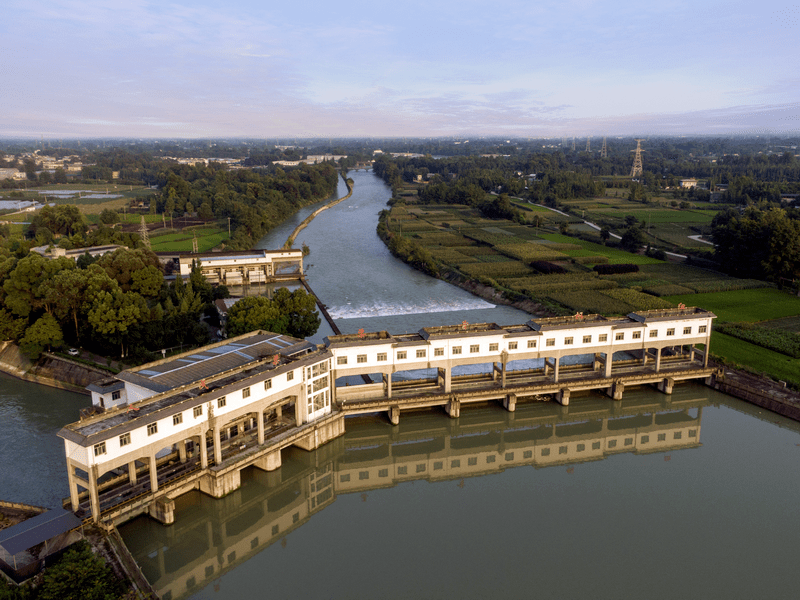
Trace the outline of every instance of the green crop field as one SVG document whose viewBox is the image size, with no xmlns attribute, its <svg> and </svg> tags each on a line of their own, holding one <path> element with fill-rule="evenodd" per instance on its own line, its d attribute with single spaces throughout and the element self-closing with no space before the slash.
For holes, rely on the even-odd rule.
<svg viewBox="0 0 800 600">
<path fill-rule="evenodd" d="M 686 295 L 668 296 L 663 298 L 674 303 L 683 303 L 689 306 L 698 306 L 714 312 L 720 320 L 730 322 L 754 322 L 796 316 L 800 315 L 800 298 L 773 288 L 761 288 L 721 292 Z"/>
<path fill-rule="evenodd" d="M 800 359 L 794 359 L 781 354 L 724 334 L 713 332 L 711 340 L 711 354 L 722 357 L 728 362 L 737 365 L 744 365 L 757 372 L 766 374 L 775 379 L 786 381 L 795 386 L 800 386 Z"/>
<path fill-rule="evenodd" d="M 579 256 L 596 255 L 608 257 L 608 262 L 612 264 L 636 264 L 640 265 L 651 264 L 659 264 L 664 262 L 659 260 L 642 255 L 630 253 L 598 244 L 559 234 L 540 234 L 540 237 L 546 240 L 568 244 L 573 244 L 581 246 L 582 250 L 569 252 L 564 252 L 569 255 Z"/>
<path fill-rule="evenodd" d="M 160 235 L 150 235 L 151 250 L 158 252 L 191 252 L 193 236 L 196 232 L 198 243 L 198 251 L 203 252 L 209 251 L 223 242 L 228 239 L 228 231 L 220 228 L 205 228 L 196 230 L 185 230 L 181 232 L 168 233 Z"/>
</svg>

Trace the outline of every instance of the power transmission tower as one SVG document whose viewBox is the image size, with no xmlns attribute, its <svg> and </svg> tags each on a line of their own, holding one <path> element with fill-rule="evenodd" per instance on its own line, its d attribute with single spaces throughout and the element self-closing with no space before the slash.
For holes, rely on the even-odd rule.
<svg viewBox="0 0 800 600">
<path fill-rule="evenodd" d="M 632 178 L 642 175 L 643 171 L 641 154 L 643 150 L 641 148 L 641 143 L 645 139 L 636 139 L 637 143 L 637 147 L 635 151 L 635 155 L 631 173 Z"/>
<path fill-rule="evenodd" d="M 604 135 L 602 146 L 600 152 L 600 157 L 603 158 L 607 158 L 607 147 L 606 138 Z"/>
<path fill-rule="evenodd" d="M 592 152 L 591 151 L 590 148 L 591 136 L 589 136 L 588 138 L 587 136 L 586 147 L 585 151 L 588 153 Z"/>
<path fill-rule="evenodd" d="M 575 151 L 576 147 L 575 144 L 575 138 L 573 135 L 572 140 L 572 151 Z"/>
<path fill-rule="evenodd" d="M 151 248 L 148 231 L 145 221 L 145 217 L 146 216 L 142 215 L 141 220 L 140 232 L 140 236 L 147 248 Z"/>
</svg>

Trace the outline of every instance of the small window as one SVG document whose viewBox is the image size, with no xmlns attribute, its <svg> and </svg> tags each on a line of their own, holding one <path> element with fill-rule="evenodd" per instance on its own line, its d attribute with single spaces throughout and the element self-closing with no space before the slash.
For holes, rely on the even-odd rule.
<svg viewBox="0 0 800 600">
<path fill-rule="evenodd" d="M 644 444 L 650 443 L 649 442 L 649 435 L 642 435 L 641 439 L 641 443 Z"/>
<path fill-rule="evenodd" d="M 682 437 L 682 432 L 675 432 L 674 435 L 674 439 L 677 440 L 681 439 Z"/>
<path fill-rule="evenodd" d="M 359 480 L 365 480 L 369 479 L 369 472 L 367 471 L 360 471 L 359 474 Z"/>
<path fill-rule="evenodd" d="M 94 445 L 94 456 L 98 456 L 106 454 L 106 444 L 105 442 L 101 442 L 99 443 Z"/>
<path fill-rule="evenodd" d="M 347 363 L 347 357 L 345 356 L 341 356 L 337 357 L 337 364 L 340 365 L 346 365 Z"/>
<path fill-rule="evenodd" d="M 434 351 L 434 355 L 437 356 L 443 356 L 444 354 L 444 348 L 435 348 Z"/>
<path fill-rule="evenodd" d="M 477 457 L 472 457 L 468 458 L 468 466 L 476 466 L 477 464 Z"/>
<path fill-rule="evenodd" d="M 544 456 L 549 456 L 550 454 L 550 448 L 543 448 L 541 451 L 541 455 Z"/>
<path fill-rule="evenodd" d="M 499 344 L 497 343 L 491 343 L 489 346 L 489 350 L 490 352 L 494 352 L 498 351 L 499 347 Z"/>
<path fill-rule="evenodd" d="M 518 342 L 514 341 L 515 342 L 509 342 L 508 346 L 509 350 L 516 350 L 518 347 Z"/>
<path fill-rule="evenodd" d="M 203 411 L 202 406 L 195 406 L 193 410 L 193 416 L 196 418 L 201 417 Z"/>
<path fill-rule="evenodd" d="M 513 461 L 514 459 L 514 453 L 512 452 L 506 452 L 504 457 L 506 461 Z"/>
<path fill-rule="evenodd" d="M 435 461 L 433 465 L 433 469 L 436 470 L 443 470 L 443 461 Z"/>
<path fill-rule="evenodd" d="M 624 332 L 619 332 L 615 334 L 615 340 L 618 341 L 624 340 Z"/>
<path fill-rule="evenodd" d="M 367 361 L 367 356 L 364 354 L 360 354 L 362 355 L 357 355 L 357 363 L 366 363 Z"/>
<path fill-rule="evenodd" d="M 691 437 L 696 437 L 697 433 L 697 430 L 695 429 L 690 429 L 688 432 L 688 436 Z"/>
<path fill-rule="evenodd" d="M 415 472 L 417 473 L 421 473 L 426 471 L 427 464 L 423 463 L 421 464 L 416 465 Z"/>
<path fill-rule="evenodd" d="M 112 394 L 112 400 L 119 400 L 121 396 L 121 391 L 113 391 Z"/>
<path fill-rule="evenodd" d="M 451 468 L 460 468 L 460 459 L 455 459 L 451 461 Z"/>
<path fill-rule="evenodd" d="M 546 340 L 546 346 L 550 347 L 555 346 L 555 339 L 553 338 L 551 338 Z"/>
<path fill-rule="evenodd" d="M 158 430 L 157 425 L 157 423 L 152 423 L 147 426 L 147 432 L 148 436 L 150 436 L 156 434 Z"/>
<path fill-rule="evenodd" d="M 661 442 L 662 441 L 666 441 L 666 434 L 662 433 L 659 433 L 657 437 L 657 441 Z"/>
<path fill-rule="evenodd" d="M 673 328 L 668 328 L 666 334 L 668 336 L 674 336 L 675 334 L 675 329 Z"/>
<path fill-rule="evenodd" d="M 278 535 L 278 534 L 280 530 L 280 526 L 277 524 L 272 526 L 272 534 L 273 536 Z"/>
<path fill-rule="evenodd" d="M 585 451 L 585 444 L 581 443 L 579 443 L 576 448 L 577 452 L 581 452 Z"/>
<path fill-rule="evenodd" d="M 615 448 L 617 445 L 617 440 L 609 440 L 608 445 L 609 448 Z"/>
<path fill-rule="evenodd" d="M 573 337 L 566 337 L 564 341 L 564 344 L 567 345 L 573 345 Z"/>
<path fill-rule="evenodd" d="M 651 338 L 655 338 L 658 337 L 658 330 L 651 330 L 649 334 L 650 339 Z"/>
<path fill-rule="evenodd" d="M 624 443 L 625 446 L 632 446 L 634 441 L 633 438 L 625 438 Z"/>
<path fill-rule="evenodd" d="M 683 330 L 683 335 L 690 335 L 692 331 L 692 328 L 690 327 L 685 327 Z"/>
<path fill-rule="evenodd" d="M 119 443 L 120 447 L 123 447 L 130 444 L 131 441 L 131 437 L 130 433 L 125 433 L 119 436 Z"/>
<path fill-rule="evenodd" d="M 407 466 L 399 466 L 397 470 L 398 475 L 406 475 L 407 473 Z"/>
<path fill-rule="evenodd" d="M 426 350 L 422 349 L 423 350 L 416 350 L 416 358 L 426 358 Z"/>
<path fill-rule="evenodd" d="M 597 441 L 592 443 L 592 449 L 595 450 L 599 450 L 601 445 L 601 442 Z"/>
<path fill-rule="evenodd" d="M 567 454 L 568 452 L 568 446 L 564 445 L 559 447 L 559 454 Z"/>
<path fill-rule="evenodd" d="M 250 387 L 247 387 L 242 390 L 242 398 L 245 399 L 250 397 Z"/>
<path fill-rule="evenodd" d="M 478 353 L 479 351 L 479 345 L 475 344 L 471 345 L 470 346 L 470 353 Z"/>
<path fill-rule="evenodd" d="M 707 331 L 707 326 L 703 325 L 701 326 L 699 326 L 698 333 L 706 333 Z"/>
<path fill-rule="evenodd" d="M 583 341 L 582 339 L 583 344 L 590 344 L 592 341 L 592 336 L 590 335 L 586 335 L 588 336 L 583 336 Z"/>
<path fill-rule="evenodd" d="M 224 396 L 222 397 L 220 397 L 217 401 L 218 408 L 222 408 L 226 406 L 226 397 Z"/>
<path fill-rule="evenodd" d="M 183 417 L 182 413 L 180 413 L 173 416 L 173 425 L 177 426 L 178 425 L 182 424 L 183 420 Z"/>
<path fill-rule="evenodd" d="M 527 345 L 528 348 L 536 348 L 537 344 L 537 341 L 535 340 L 528 340 Z"/>
<path fill-rule="evenodd" d="M 388 477 L 388 468 L 384 468 L 379 470 L 378 475 L 381 478 Z"/>
<path fill-rule="evenodd" d="M 462 349 L 461 346 L 457 346 L 452 348 L 452 354 L 454 355 L 458 355 L 462 353 Z"/>
<path fill-rule="evenodd" d="M 397 354 L 397 360 L 405 360 L 407 357 L 407 351 L 398 351 Z"/>
<path fill-rule="evenodd" d="M 641 339 L 641 332 L 639 331 L 635 331 L 633 332 L 632 333 L 632 338 L 635 339 Z"/>
<path fill-rule="evenodd" d="M 532 452 L 531 450 L 527 450 L 523 452 L 523 459 L 528 459 L 532 458 Z"/>
<path fill-rule="evenodd" d="M 272 383 L 271 379 L 269 380 L 265 380 L 264 385 L 264 389 L 266 390 L 270 390 L 272 386 Z"/>
<path fill-rule="evenodd" d="M 350 474 L 344 474 L 340 475 L 340 482 L 344 483 L 350 481 Z"/>
<path fill-rule="evenodd" d="M 293 380 L 294 376 L 294 372 L 293 371 L 289 371 L 288 373 L 287 371 L 287 381 L 289 381 Z"/>
<path fill-rule="evenodd" d="M 496 460 L 496 456 L 494 455 L 488 455 L 486 458 L 486 463 L 494 463 Z"/>
<path fill-rule="evenodd" d="M 598 339 L 599 342 L 607 342 L 608 338 L 608 335 L 606 334 L 599 334 Z"/>
<path fill-rule="evenodd" d="M 380 361 L 386 361 L 387 359 L 387 353 L 378 353 L 377 356 L 377 360 Z"/>
</svg>

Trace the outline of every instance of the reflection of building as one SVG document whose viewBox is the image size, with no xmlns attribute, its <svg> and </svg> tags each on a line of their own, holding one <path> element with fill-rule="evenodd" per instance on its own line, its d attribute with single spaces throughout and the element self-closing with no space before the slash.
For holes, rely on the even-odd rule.
<svg viewBox="0 0 800 600">
<path fill-rule="evenodd" d="M 301 250 L 248 250 L 250 251 L 214 252 L 193 254 L 185 253 L 177 255 L 180 267 L 180 274 L 186 278 L 191 272 L 192 262 L 198 262 L 203 273 L 210 283 L 221 283 L 227 285 L 240 285 L 244 283 L 261 283 L 278 279 L 296 279 L 303 275 L 303 256 Z"/>
<path fill-rule="evenodd" d="M 253 472 L 245 488 L 201 508 L 187 507 L 173 526 L 149 528 L 136 557 L 146 576 L 164 600 L 177 600 L 202 588 L 307 522 L 314 514 L 334 502 L 338 494 L 363 493 L 413 480 L 454 480 L 497 473 L 516 466 L 549 467 L 604 459 L 622 452 L 660 452 L 699 447 L 703 407 L 709 403 L 704 399 L 668 400 L 663 397 L 611 404 L 596 397 L 566 408 L 551 404 L 529 405 L 513 414 L 489 410 L 475 411 L 455 422 L 427 415 L 405 421 L 388 435 L 385 428 L 367 424 L 356 426 L 344 437 L 320 450 L 304 469 L 296 465 L 285 475 L 280 471 L 263 475 Z"/>
</svg>

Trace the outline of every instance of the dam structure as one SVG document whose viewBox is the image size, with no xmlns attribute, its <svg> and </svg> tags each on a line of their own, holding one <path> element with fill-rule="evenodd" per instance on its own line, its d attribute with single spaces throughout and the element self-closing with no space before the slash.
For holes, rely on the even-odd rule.
<svg viewBox="0 0 800 600">
<path fill-rule="evenodd" d="M 700 308 L 680 308 L 632 313 L 622 318 L 595 315 L 533 319 L 522 325 L 504 326 L 488 323 L 423 328 L 416 334 L 391 335 L 386 331 L 328 336 L 323 345 L 260 330 L 119 373 L 89 386 L 94 405 L 77 421 L 58 432 L 64 440 L 70 495 L 63 503 L 82 517 L 111 526 L 145 513 L 166 524 L 174 522 L 174 498 L 195 489 L 219 499 L 241 486 L 241 470 L 251 466 L 270 472 L 281 467 L 281 451 L 292 445 L 311 451 L 345 433 L 344 416 L 385 411 L 393 424 L 399 424 L 401 411 L 442 406 L 452 419 L 460 417 L 462 404 L 499 401 L 511 413 L 519 399 L 554 400 L 568 408 L 571 393 L 599 390 L 620 401 L 626 387 L 650 384 L 669 395 L 678 381 L 704 379 L 710 383 L 716 372 L 707 365 L 713 313 Z M 490 366 L 490 373 L 468 373 L 478 365 Z M 412 378 L 394 379 L 398 373 Z"/>
</svg>

